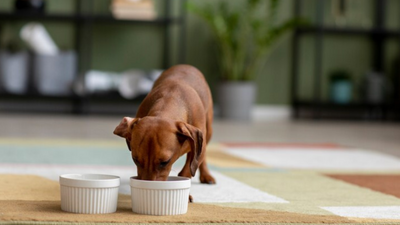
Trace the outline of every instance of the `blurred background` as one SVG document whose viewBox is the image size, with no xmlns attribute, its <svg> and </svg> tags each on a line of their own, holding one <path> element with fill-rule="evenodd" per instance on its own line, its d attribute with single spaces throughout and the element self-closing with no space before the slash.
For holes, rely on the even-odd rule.
<svg viewBox="0 0 400 225">
<path fill-rule="evenodd" d="M 4 0 L 0 3 L 0 112 L 31 113 L 35 112 L 78 114 L 133 115 L 141 101 L 151 88 L 153 82 L 163 70 L 173 65 L 183 63 L 193 65 L 202 71 L 210 85 L 214 96 L 216 116 L 230 120 L 249 121 L 255 118 L 272 117 L 283 117 L 321 119 L 346 119 L 384 121 L 397 121 L 400 117 L 400 0 L 292 0 L 268 1 L 238 0 L 234 1 L 210 0 Z"/>
<path fill-rule="evenodd" d="M 220 201 L 222 206 L 243 207 L 281 211 L 282 222 L 309 217 L 303 213 L 319 216 L 315 221 L 334 223 L 334 209 L 363 217 L 358 210 L 377 210 L 364 218 L 384 218 L 388 219 L 399 218 L 400 112 L 400 0 L 0 0 L 0 182 L 4 190 L 14 190 L 15 196 L 0 193 L 0 205 L 10 204 L 9 216 L 1 209 L 0 217 L 26 221 L 35 210 L 42 216 L 50 208 L 33 201 L 29 213 L 16 212 L 25 200 L 44 198 L 43 204 L 51 204 L 55 197 L 48 198 L 39 191 L 32 178 L 24 179 L 23 175 L 33 174 L 57 180 L 59 175 L 69 173 L 94 173 L 119 175 L 129 194 L 128 178 L 137 173 L 125 140 L 112 133 L 124 116 L 134 117 L 139 106 L 162 71 L 176 64 L 191 64 L 204 74 L 213 94 L 215 116 L 211 142 L 207 147 L 207 162 L 218 184 L 205 192 L 204 186 L 198 186 L 211 202 Z M 288 204 L 268 200 L 264 206 L 264 194 L 268 194 L 268 199 L 277 197 L 287 200 Z M 183 156 L 174 165 L 173 174 L 178 173 L 185 160 Z M 255 194 L 249 202 L 238 192 Z M 205 212 L 205 221 L 212 221 Z M 229 201 L 219 196 L 223 192 Z M 22 195 L 25 191 L 36 196 Z M 21 174 L 17 177 L 2 174 Z M 302 213 L 292 217 L 291 212 Z M 331 180 L 335 177 L 346 182 Z M 52 215 L 58 215 L 52 208 Z"/>
</svg>

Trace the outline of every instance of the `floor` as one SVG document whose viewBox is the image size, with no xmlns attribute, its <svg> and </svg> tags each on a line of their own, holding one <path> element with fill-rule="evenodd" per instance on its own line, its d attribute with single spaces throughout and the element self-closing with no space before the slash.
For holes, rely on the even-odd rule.
<svg viewBox="0 0 400 225">
<path fill-rule="evenodd" d="M 213 142 L 258 142 L 301 143 L 334 143 L 358 148 L 371 149 L 390 154 L 400 157 L 400 123 L 363 122 L 357 121 L 353 122 L 349 121 L 314 121 L 304 120 L 296 121 L 280 119 L 276 120 L 255 121 L 247 123 L 243 122 L 232 122 L 216 120 L 213 126 L 214 129 Z M 27 114 L 0 114 L 0 138 L 64 138 L 83 139 L 120 140 L 112 132 L 121 119 L 120 117 L 88 116 L 47 115 L 39 114 L 29 115 Z"/>
<path fill-rule="evenodd" d="M 272 143 L 329 143 L 360 148 L 359 150 L 331 146 L 310 148 L 298 147 L 281 148 L 261 144 L 256 147 L 249 145 L 213 145 L 207 152 L 209 167 L 212 174 L 217 181 L 217 185 L 207 185 L 199 184 L 197 176 L 193 179 L 191 191 L 195 201 L 230 208 L 222 213 L 234 213 L 233 208 L 252 210 L 270 210 L 277 213 L 297 213 L 304 214 L 300 217 L 295 214 L 292 220 L 285 215 L 283 221 L 306 221 L 304 216 L 336 216 L 333 220 L 357 217 L 364 218 L 400 219 L 400 198 L 396 195 L 400 181 L 400 123 L 393 123 L 334 121 L 321 121 L 274 119 L 244 123 L 215 120 L 213 143 L 255 142 Z M 86 173 L 111 174 L 121 177 L 120 193 L 129 197 L 130 192 L 129 177 L 136 175 L 136 168 L 133 164 L 123 140 L 112 133 L 122 118 L 118 116 L 77 116 L 33 114 L 0 114 L 0 179 L 2 184 L 19 184 L 20 186 L 5 186 L 4 190 L 12 190 L 13 195 L 7 194 L 2 197 L 16 196 L 13 200 L 27 197 L 19 193 L 34 193 L 30 196 L 59 199 L 58 179 L 61 174 L 74 173 Z M 25 216 L 41 221 L 43 217 L 43 210 L 31 217 L 32 208 L 14 210 L 12 207 L 20 207 L 19 203 L 12 206 L 6 215 L 15 215 L 10 220 L 27 220 Z M 37 176 L 46 178 L 53 182 L 53 191 L 44 193 L 35 185 L 45 183 L 37 180 Z M 182 156 L 174 165 L 170 175 L 177 175 L 186 160 Z M 270 222 L 271 217 L 255 211 L 266 222 Z M 205 211 L 204 221 L 212 221 L 209 212 Z M 33 201 L 27 206 L 37 208 L 40 201 Z M 44 216 L 54 221 L 54 211 L 49 215 Z M 59 202 L 51 207 L 59 211 Z M 236 222 L 244 218 L 228 217 Z M 246 218 L 259 218 L 246 213 Z M 126 205 L 125 211 L 130 213 L 130 205 Z M 6 178 L 21 182 L 7 182 Z M 63 217 L 59 220 L 65 221 L 63 214 L 55 214 Z M 2 201 L 0 194 L 0 204 L 9 204 Z M 39 190 L 40 195 L 30 190 Z M 111 218 L 104 218 L 106 223 Z M 322 221 L 327 222 L 325 217 Z"/>
</svg>

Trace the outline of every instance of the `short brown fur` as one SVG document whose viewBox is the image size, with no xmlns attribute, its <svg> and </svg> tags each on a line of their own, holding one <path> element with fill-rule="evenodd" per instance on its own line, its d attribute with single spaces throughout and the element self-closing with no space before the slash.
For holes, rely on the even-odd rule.
<svg viewBox="0 0 400 225">
<path fill-rule="evenodd" d="M 113 132 L 118 135 L 126 139 L 135 163 L 138 169 L 138 175 L 140 179 L 151 180 L 166 180 L 170 172 L 173 163 L 181 156 L 187 153 L 187 157 L 185 165 L 179 174 L 181 176 L 190 177 L 194 176 L 198 166 L 200 170 L 200 182 L 205 183 L 214 184 L 215 180 L 210 174 L 205 160 L 206 146 L 210 140 L 212 135 L 213 107 L 213 103 L 209 87 L 202 73 L 194 67 L 187 65 L 177 65 L 163 72 L 161 76 L 155 82 L 151 91 L 142 102 L 139 108 L 135 118 L 125 117 Z"/>
</svg>

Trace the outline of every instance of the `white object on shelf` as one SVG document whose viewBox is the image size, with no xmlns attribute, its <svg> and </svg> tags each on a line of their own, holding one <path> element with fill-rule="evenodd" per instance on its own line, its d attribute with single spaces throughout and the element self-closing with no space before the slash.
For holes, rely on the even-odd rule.
<svg viewBox="0 0 400 225">
<path fill-rule="evenodd" d="M 188 204 L 189 192 L 191 184 L 191 179 L 184 177 L 176 177 L 170 176 L 167 181 L 156 181 L 140 180 L 132 176 L 130 180 L 132 205 L 132 211 L 139 214 L 158 215 L 175 215 L 184 214 L 187 212 Z"/>
<path fill-rule="evenodd" d="M 113 90 L 115 90 L 119 87 L 121 79 L 121 78 L 120 74 L 113 72 L 90 70 L 92 71 L 88 71 L 85 75 L 85 90 L 90 93 L 101 92 L 105 92 Z"/>
<path fill-rule="evenodd" d="M 154 69 L 150 71 L 150 76 L 151 80 L 155 81 L 156 80 L 160 77 L 163 72 L 163 70 L 158 69 Z"/>
<path fill-rule="evenodd" d="M 85 89 L 88 93 L 105 92 L 118 90 L 121 96 L 127 99 L 133 99 L 138 96 L 142 94 L 147 94 L 151 89 L 154 83 L 153 77 L 156 75 L 148 75 L 145 71 L 136 69 L 133 69 L 120 73 L 92 70 L 85 73 Z M 77 89 L 83 89 L 76 87 L 76 92 L 82 93 L 83 91 Z"/>
<path fill-rule="evenodd" d="M 102 214 L 115 212 L 117 208 L 118 196 L 118 192 L 120 184 L 120 179 L 118 176 L 97 174 L 66 174 L 60 176 L 59 180 L 60 184 L 61 202 L 61 210 L 69 212 L 87 214 Z"/>
<path fill-rule="evenodd" d="M 111 4 L 110 9 L 114 17 L 118 19 L 125 19 L 129 20 L 130 19 L 135 20 L 133 19 L 142 20 L 152 20 L 156 19 L 157 15 L 156 10 L 155 12 L 154 2 L 151 0 L 113 0 Z"/>
<path fill-rule="evenodd" d="M 155 12 L 153 11 L 132 10 L 124 9 L 113 9 L 112 14 L 113 12 L 113 16 L 117 19 L 134 20 L 155 20 L 157 16 Z"/>
<path fill-rule="evenodd" d="M 121 76 L 121 80 L 118 88 L 119 92 L 124 98 L 128 99 L 132 99 L 142 94 L 146 94 L 150 91 L 152 87 L 154 82 L 150 79 L 149 78 L 144 71 L 140 70 L 129 70 L 124 72 Z"/>
<path fill-rule="evenodd" d="M 55 55 L 57 54 L 59 50 L 58 48 L 45 28 L 42 24 L 34 22 L 32 22 L 23 26 L 20 32 L 20 35 L 21 39 L 25 41 L 35 53 L 45 55 Z"/>
</svg>

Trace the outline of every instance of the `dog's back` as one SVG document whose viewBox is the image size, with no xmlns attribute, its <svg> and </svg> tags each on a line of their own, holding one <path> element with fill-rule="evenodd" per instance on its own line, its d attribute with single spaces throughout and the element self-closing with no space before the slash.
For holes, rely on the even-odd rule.
<svg viewBox="0 0 400 225">
<path fill-rule="evenodd" d="M 177 85 L 181 86 L 190 87 L 194 89 L 200 97 L 202 101 L 204 106 L 207 108 L 211 106 L 210 103 L 212 103 L 211 98 L 211 93 L 208 85 L 202 73 L 196 68 L 192 66 L 188 65 L 176 65 L 165 71 L 163 73 L 154 84 L 153 89 L 156 89 L 160 85 Z"/>
<path fill-rule="evenodd" d="M 137 116 L 147 116 L 148 110 L 155 106 L 156 101 L 161 98 L 171 98 L 171 101 L 176 100 L 176 101 L 185 102 L 184 106 L 190 115 L 192 110 L 197 110 L 200 104 L 205 112 L 212 110 L 212 99 L 209 87 L 202 73 L 194 67 L 189 65 L 177 65 L 163 72 L 161 76 L 156 81 L 153 86 L 152 90 L 144 100 L 139 108 Z M 172 104 L 170 107 L 174 107 Z"/>
</svg>

